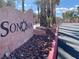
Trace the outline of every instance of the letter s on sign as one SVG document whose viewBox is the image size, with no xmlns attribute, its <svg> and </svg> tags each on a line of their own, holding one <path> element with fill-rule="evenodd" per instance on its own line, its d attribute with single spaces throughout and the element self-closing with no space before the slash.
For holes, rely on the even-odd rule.
<svg viewBox="0 0 79 59">
<path fill-rule="evenodd" d="M 1 23 L 1 29 L 5 30 L 6 32 L 6 34 L 2 34 L 1 32 L 1 37 L 3 37 L 7 36 L 8 32 L 9 34 L 9 29 L 4 26 L 5 23 L 9 24 L 9 22 L 7 21 L 5 21 Z"/>
</svg>

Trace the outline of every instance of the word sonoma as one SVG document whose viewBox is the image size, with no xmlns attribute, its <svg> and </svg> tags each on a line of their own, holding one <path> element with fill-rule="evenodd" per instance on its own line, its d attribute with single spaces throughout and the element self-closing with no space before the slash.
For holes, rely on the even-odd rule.
<svg viewBox="0 0 79 59">
<path fill-rule="evenodd" d="M 0 30 L 1 34 L 0 32 L 0 37 L 6 37 L 10 32 L 13 33 L 18 31 L 25 32 L 29 27 L 29 29 L 32 28 L 32 23 L 28 22 L 23 20 L 24 21 L 22 21 L 19 23 L 10 23 L 9 21 L 5 21 L 1 22 L 0 26 L 1 32 Z M 2 32 L 5 31 L 5 33 Z M 7 26 L 6 27 L 6 25 L 7 25 Z"/>
</svg>

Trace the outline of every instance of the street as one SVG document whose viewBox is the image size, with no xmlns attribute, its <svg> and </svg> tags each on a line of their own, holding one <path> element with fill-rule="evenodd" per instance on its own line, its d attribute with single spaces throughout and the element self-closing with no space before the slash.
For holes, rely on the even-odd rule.
<svg viewBox="0 0 79 59">
<path fill-rule="evenodd" d="M 64 23 L 60 25 L 59 28 L 59 34 L 58 39 L 59 37 L 58 42 L 58 59 L 79 59 L 79 23 Z"/>
</svg>

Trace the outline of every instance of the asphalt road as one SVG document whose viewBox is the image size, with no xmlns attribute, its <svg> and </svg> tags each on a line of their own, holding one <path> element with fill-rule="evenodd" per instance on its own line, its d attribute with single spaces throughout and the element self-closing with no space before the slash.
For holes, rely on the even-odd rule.
<svg viewBox="0 0 79 59">
<path fill-rule="evenodd" d="M 60 25 L 59 29 L 59 33 L 58 46 L 58 59 L 79 59 L 79 23 L 64 23 Z"/>
</svg>

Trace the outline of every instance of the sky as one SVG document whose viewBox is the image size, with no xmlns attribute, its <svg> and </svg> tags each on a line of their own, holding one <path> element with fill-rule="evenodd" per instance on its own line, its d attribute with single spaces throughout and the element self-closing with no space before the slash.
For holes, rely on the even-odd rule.
<svg viewBox="0 0 79 59">
<path fill-rule="evenodd" d="M 63 12 L 67 11 L 68 10 L 76 10 L 76 7 L 79 6 L 79 0 L 60 0 L 60 2 L 58 6 L 56 6 L 56 16 L 57 16 L 61 17 Z M 36 0 L 25 0 L 25 5 L 24 3 L 25 7 L 26 10 L 31 9 L 36 13 L 37 13 L 37 7 L 34 1 Z M 21 2 L 18 1 L 20 0 L 17 0 L 16 3 L 16 8 L 21 9 Z"/>
<path fill-rule="evenodd" d="M 26 10 L 31 9 L 35 12 L 37 12 L 37 7 L 35 3 L 35 0 L 25 0 L 25 5 L 24 3 L 25 9 Z M 21 9 L 22 5 L 21 7 L 21 2 L 18 1 L 20 0 L 17 0 L 16 3 L 16 7 L 17 9 Z"/>
<path fill-rule="evenodd" d="M 62 16 L 62 13 L 68 10 L 76 10 L 76 6 L 77 8 L 79 5 L 79 0 L 60 0 L 60 3 L 59 4 L 56 8 L 56 16 Z"/>
</svg>

